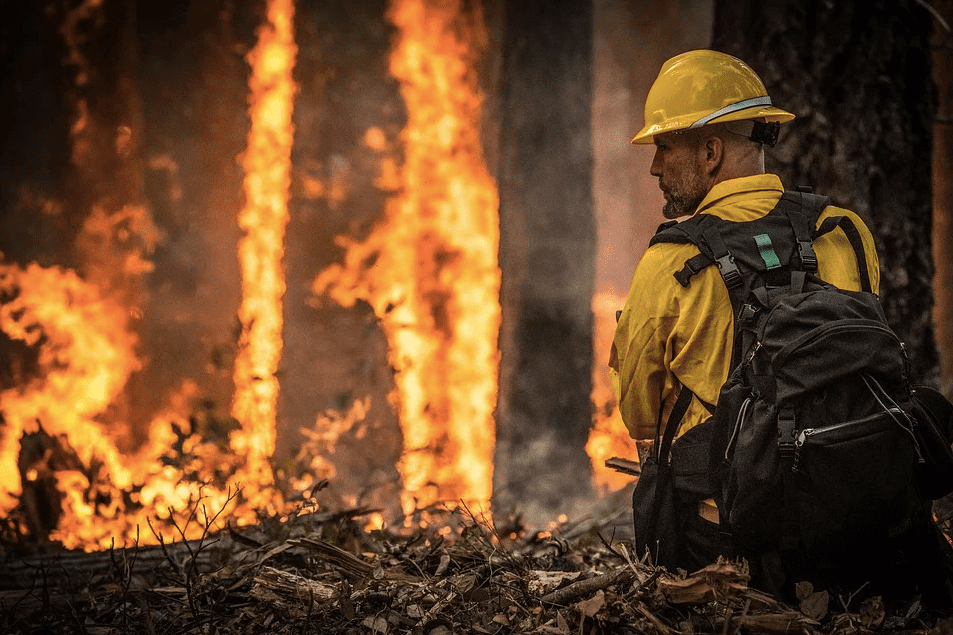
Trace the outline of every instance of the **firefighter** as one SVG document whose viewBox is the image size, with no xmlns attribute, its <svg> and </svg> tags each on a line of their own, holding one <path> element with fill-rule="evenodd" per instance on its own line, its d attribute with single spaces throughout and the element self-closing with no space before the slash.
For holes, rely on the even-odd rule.
<svg viewBox="0 0 953 635">
<path fill-rule="evenodd" d="M 665 200 L 661 215 L 670 220 L 700 214 L 712 214 L 729 221 L 746 221 L 762 217 L 776 206 L 784 190 L 780 177 L 764 172 L 764 145 L 774 146 L 780 125 L 793 120 L 795 115 L 775 107 L 758 75 L 748 65 L 733 56 L 709 50 L 686 51 L 664 63 L 645 100 L 645 126 L 636 133 L 631 143 L 656 145 L 650 173 L 657 178 Z M 668 422 L 679 395 L 687 389 L 693 395 L 678 426 L 674 449 L 691 441 L 691 431 L 708 419 L 729 373 L 733 335 L 733 315 L 726 287 L 716 267 L 710 267 L 693 277 L 689 286 L 684 288 L 673 276 L 699 250 L 690 244 L 657 243 L 647 249 L 637 267 L 615 331 L 609 364 L 623 421 L 634 440 L 654 439 L 659 424 Z M 661 562 L 693 571 L 714 561 L 720 555 L 731 556 L 731 542 L 721 530 L 718 509 L 711 499 L 681 490 L 676 480 L 681 549 L 675 562 Z M 843 289 L 861 290 L 861 280 L 854 251 L 842 230 L 838 229 L 815 240 L 819 277 Z M 849 216 L 860 231 L 872 290 L 879 290 L 879 266 L 874 240 L 866 226 L 853 212 L 829 205 L 819 218 L 818 226 L 830 216 Z M 688 466 L 673 465 L 676 473 Z"/>
</svg>

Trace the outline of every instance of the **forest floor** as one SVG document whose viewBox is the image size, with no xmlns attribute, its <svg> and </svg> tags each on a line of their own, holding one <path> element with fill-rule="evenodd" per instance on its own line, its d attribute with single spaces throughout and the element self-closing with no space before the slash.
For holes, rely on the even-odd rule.
<svg viewBox="0 0 953 635">
<path fill-rule="evenodd" d="M 0 632 L 106 635 L 132 633 L 153 635 L 235 633 L 362 635 L 538 634 L 749 633 L 953 633 L 953 614 L 933 611 L 914 596 L 888 606 L 883 599 L 855 589 L 842 594 L 800 586 L 796 600 L 787 602 L 751 588 L 746 563 L 721 561 L 696 572 L 668 571 L 634 555 L 629 540 L 617 538 L 612 523 L 624 522 L 625 508 L 604 517 L 567 522 L 544 531 L 526 529 L 517 517 L 489 520 L 464 507 L 424 510 L 411 528 L 366 530 L 368 510 L 314 511 L 208 533 L 199 539 L 89 553 L 69 551 L 55 545 L 3 544 L 0 580 Z"/>
</svg>

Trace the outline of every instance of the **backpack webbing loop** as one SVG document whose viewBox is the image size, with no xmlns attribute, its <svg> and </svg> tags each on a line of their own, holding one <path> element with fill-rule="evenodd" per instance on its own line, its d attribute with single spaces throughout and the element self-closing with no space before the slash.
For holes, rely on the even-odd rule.
<svg viewBox="0 0 953 635">
<path fill-rule="evenodd" d="M 818 271 L 818 260 L 813 247 L 812 227 L 809 223 L 808 218 L 803 214 L 797 213 L 793 213 L 788 215 L 796 239 L 801 266 L 802 270 L 814 273 Z M 799 197 L 803 199 L 803 194 Z"/>
<path fill-rule="evenodd" d="M 760 234 L 753 237 L 759 249 L 759 253 L 764 263 L 767 270 L 773 270 L 781 267 L 780 261 L 775 251 L 770 238 L 769 234 Z"/>
<path fill-rule="evenodd" d="M 694 395 L 692 391 L 683 386 L 678 396 L 663 430 L 661 421 L 662 417 L 660 408 L 655 439 L 656 443 L 656 457 L 659 462 L 667 464 L 669 460 L 669 452 L 675 436 L 682 420 L 688 409 Z"/>
<path fill-rule="evenodd" d="M 797 450 L 795 439 L 797 431 L 795 413 L 792 408 L 780 408 L 778 416 L 778 433 L 779 471 L 781 475 L 782 489 L 782 521 L 779 548 L 783 551 L 795 550 L 798 545 L 797 517 L 795 501 L 796 492 L 794 479 Z"/>
<path fill-rule="evenodd" d="M 677 281 L 685 288 L 689 287 L 691 277 L 703 270 L 705 268 L 713 264 L 713 260 L 702 252 L 686 261 L 682 269 L 673 274 Z"/>
</svg>

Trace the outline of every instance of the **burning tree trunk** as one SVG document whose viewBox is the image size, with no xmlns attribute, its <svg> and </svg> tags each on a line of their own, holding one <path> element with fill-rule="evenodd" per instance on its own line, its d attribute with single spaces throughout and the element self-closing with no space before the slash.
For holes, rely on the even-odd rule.
<svg viewBox="0 0 953 635">
<path fill-rule="evenodd" d="M 150 418 L 185 381 L 195 382 L 218 414 L 227 414 L 233 388 L 231 372 L 235 349 L 236 312 L 241 293 L 236 246 L 241 231 L 235 219 L 242 207 L 242 168 L 236 157 L 245 149 L 248 126 L 248 66 L 241 53 L 254 45 L 254 29 L 261 19 L 258 3 L 211 0 L 199 3 L 177 0 L 161 3 L 142 0 L 137 3 L 139 74 L 145 122 L 144 131 L 145 188 L 153 218 L 163 232 L 162 243 L 153 256 L 154 269 L 149 277 L 149 297 L 142 329 L 142 343 L 150 362 L 132 378 L 130 389 L 138 406 L 133 427 L 147 431 Z"/>
<path fill-rule="evenodd" d="M 502 326 L 500 336 L 501 357 L 494 481 L 494 506 L 501 511 L 515 505 L 531 522 L 545 521 L 561 513 L 571 513 L 583 497 L 590 494 L 591 465 L 584 449 L 592 419 L 592 311 L 595 235 L 592 193 L 591 106 L 591 8 L 587 3 L 508 2 L 497 8 L 496 22 L 502 30 L 497 95 L 500 121 L 497 170 L 500 198 L 501 237 L 500 244 Z"/>
<path fill-rule="evenodd" d="M 775 103 L 799 116 L 784 128 L 778 149 L 768 155 L 768 170 L 777 172 L 788 187 L 804 183 L 833 198 L 836 203 L 869 218 L 880 250 L 882 279 L 881 293 L 889 320 L 905 342 L 919 380 L 936 380 L 938 361 L 932 322 L 931 163 L 933 98 L 928 39 L 933 19 L 923 3 L 914 1 L 862 3 L 729 1 L 717 1 L 713 47 L 743 58 L 762 76 Z"/>
<path fill-rule="evenodd" d="M 319 443 L 326 463 L 315 467 L 315 478 L 331 478 L 330 486 L 321 492 L 321 501 L 337 506 L 354 500 L 388 510 L 390 518 L 399 515 L 400 477 L 396 469 L 402 445 L 397 416 L 387 396 L 394 390 L 393 370 L 388 361 L 388 343 L 380 321 L 366 301 L 349 308 L 334 303 L 316 302 L 310 285 L 317 273 L 341 258 L 343 249 L 335 241 L 357 227 L 362 237 L 383 214 L 390 192 L 380 177 L 385 162 L 400 162 L 397 137 L 407 118 L 396 81 L 388 71 L 388 56 L 395 33 L 386 18 L 387 1 L 337 2 L 298 3 L 296 34 L 299 50 L 296 77 L 301 78 L 295 111 L 294 167 L 286 259 L 285 344 L 281 367 L 282 391 L 279 403 L 279 460 L 302 454 L 302 431 L 317 433 L 310 443 Z M 367 405 L 364 418 L 330 416 L 339 426 L 318 415 L 327 411 L 347 412 L 357 404 Z"/>
</svg>

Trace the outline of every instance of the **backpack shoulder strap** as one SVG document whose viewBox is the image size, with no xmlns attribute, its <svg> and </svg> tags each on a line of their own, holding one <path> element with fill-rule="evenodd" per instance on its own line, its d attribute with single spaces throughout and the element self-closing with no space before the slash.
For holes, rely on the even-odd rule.
<svg viewBox="0 0 953 635">
<path fill-rule="evenodd" d="M 677 281 L 684 287 L 689 287 L 691 278 L 709 266 L 717 264 L 730 290 L 734 288 L 740 283 L 740 274 L 721 236 L 719 226 L 726 222 L 717 217 L 707 214 L 700 214 L 680 222 L 663 223 L 650 241 L 650 245 L 661 243 L 691 244 L 699 248 L 699 254 L 685 261 L 683 268 L 673 274 Z"/>
<path fill-rule="evenodd" d="M 812 246 L 813 241 L 839 227 L 843 230 L 855 253 L 862 290 L 872 292 L 866 254 L 861 235 L 853 220 L 846 216 L 829 217 L 817 228 L 817 222 L 826 207 L 831 204 L 831 198 L 814 194 L 809 187 L 799 186 L 793 191 L 785 191 L 779 204 L 788 214 L 798 243 L 798 251 L 801 258 L 802 270 L 812 273 L 817 273 L 817 259 Z"/>
<path fill-rule="evenodd" d="M 853 220 L 847 216 L 828 217 L 817 230 L 815 238 L 822 236 L 839 227 L 843 230 L 854 251 L 861 283 L 862 291 L 872 292 L 872 288 L 867 263 L 866 253 L 861 235 Z"/>
<path fill-rule="evenodd" d="M 812 273 L 817 273 L 818 261 L 813 246 L 817 221 L 823 211 L 830 203 L 830 197 L 815 195 L 810 187 L 799 186 L 793 191 L 785 191 L 782 196 L 776 208 L 785 213 L 789 220 L 797 243 L 797 251 L 800 261 L 800 270 Z"/>
<path fill-rule="evenodd" d="M 676 434 L 694 396 L 693 392 L 683 385 L 670 414 L 663 428 L 662 423 L 662 408 L 659 409 L 655 443 L 656 458 L 661 463 L 669 462 L 669 453 Z"/>
</svg>

